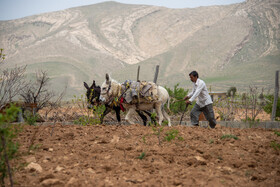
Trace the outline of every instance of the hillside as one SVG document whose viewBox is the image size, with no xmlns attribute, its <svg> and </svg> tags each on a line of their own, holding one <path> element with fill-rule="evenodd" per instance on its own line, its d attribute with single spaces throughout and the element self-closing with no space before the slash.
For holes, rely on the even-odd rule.
<svg viewBox="0 0 280 187">
<path fill-rule="evenodd" d="M 105 73 L 110 73 L 116 80 L 123 81 L 127 79 L 136 79 L 137 66 L 141 65 L 140 80 L 153 80 L 155 66 L 160 64 L 160 71 L 158 83 L 170 87 L 178 83 L 182 86 L 190 88 L 190 83 L 186 74 L 195 69 L 213 90 L 227 90 L 229 86 L 235 86 L 240 90 L 244 90 L 250 85 L 257 85 L 268 89 L 273 87 L 275 70 L 280 69 L 280 34 L 279 30 L 280 24 L 280 0 L 250 0 L 243 3 L 230 5 L 180 9 L 170 9 L 162 7 L 139 5 L 129 5 L 112 2 L 108 2 L 26 17 L 21 19 L 0 22 L 0 46 L 5 49 L 7 57 L 5 66 L 1 68 L 27 64 L 27 74 L 35 73 L 39 69 L 47 69 L 53 81 L 53 87 L 58 89 L 68 85 L 68 99 L 74 94 L 80 94 L 84 93 L 83 81 L 91 82 L 94 78 L 100 85 L 105 77 Z"/>
</svg>

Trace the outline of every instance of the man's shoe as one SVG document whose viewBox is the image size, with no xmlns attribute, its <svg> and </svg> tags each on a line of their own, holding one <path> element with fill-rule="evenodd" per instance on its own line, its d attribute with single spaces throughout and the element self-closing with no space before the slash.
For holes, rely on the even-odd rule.
<svg viewBox="0 0 280 187">
<path fill-rule="evenodd" d="M 197 124 L 193 124 L 192 127 L 199 127 L 199 125 Z"/>
<path fill-rule="evenodd" d="M 217 124 L 213 125 L 210 125 L 209 123 L 210 128 L 214 129 L 216 125 Z"/>
</svg>

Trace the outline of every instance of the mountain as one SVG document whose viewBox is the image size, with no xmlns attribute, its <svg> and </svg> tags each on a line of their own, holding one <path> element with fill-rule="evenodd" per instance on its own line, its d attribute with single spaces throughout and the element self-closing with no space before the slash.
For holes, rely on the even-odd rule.
<svg viewBox="0 0 280 187">
<path fill-rule="evenodd" d="M 250 84 L 269 89 L 273 88 L 275 71 L 280 69 L 280 0 L 248 0 L 243 3 L 229 5 L 179 9 L 171 9 L 163 7 L 140 5 L 130 5 L 113 2 L 108 2 L 26 17 L 21 19 L 0 22 L 0 47 L 4 49 L 6 56 L 5 65 L 0 68 L 12 67 L 16 65 L 27 65 L 27 73 L 29 77 L 41 68 L 47 71 L 52 80 L 52 87 L 59 91 L 68 85 L 67 97 L 71 98 L 73 94 L 80 94 L 84 93 L 83 81 L 91 83 L 94 78 L 100 85 L 105 79 L 105 73 L 110 73 L 115 80 L 122 81 L 128 79 L 135 80 L 138 66 L 140 65 L 140 79 L 152 81 L 156 65 L 160 65 L 158 84 L 172 87 L 177 83 L 186 88 L 192 88 L 187 74 L 193 70 L 197 70 L 202 78 L 213 91 L 225 91 L 231 86 L 235 86 L 239 90 L 246 90 Z"/>
</svg>

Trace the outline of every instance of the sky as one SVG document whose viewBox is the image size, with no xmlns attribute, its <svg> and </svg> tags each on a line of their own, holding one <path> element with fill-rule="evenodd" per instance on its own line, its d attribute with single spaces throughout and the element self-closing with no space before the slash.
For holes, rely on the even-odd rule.
<svg viewBox="0 0 280 187">
<path fill-rule="evenodd" d="M 74 7 L 86 5 L 94 4 L 107 1 L 105 0 L 0 0 L 0 20 L 7 20 L 16 19 L 37 14 L 55 11 L 61 10 Z M 220 5 L 224 5 L 238 3 L 246 1 L 244 0 L 114 0 L 117 2 L 128 4 L 138 4 L 151 5 L 162 6 L 170 8 L 193 8 L 201 6 Z"/>
</svg>

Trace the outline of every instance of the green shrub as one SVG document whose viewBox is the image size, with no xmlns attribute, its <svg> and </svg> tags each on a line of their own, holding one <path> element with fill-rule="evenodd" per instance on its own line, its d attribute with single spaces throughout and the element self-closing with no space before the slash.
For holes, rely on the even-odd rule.
<svg viewBox="0 0 280 187">
<path fill-rule="evenodd" d="M 18 143 L 14 141 L 18 133 L 18 129 L 10 123 L 15 120 L 20 109 L 14 105 L 10 105 L 12 106 L 8 108 L 4 111 L 4 114 L 0 114 L 0 159 L 1 157 L 0 164 L 0 170 L 1 174 L 0 179 L 1 186 L 5 186 L 4 178 L 8 176 L 6 175 L 9 175 L 11 185 L 13 184 L 11 170 L 9 163 L 9 161 L 15 158 L 19 145 Z"/>
<path fill-rule="evenodd" d="M 139 155 L 141 156 L 136 157 L 141 160 L 145 158 L 146 154 L 147 153 L 143 152 Z"/>
<path fill-rule="evenodd" d="M 78 118 L 79 119 L 74 120 L 74 124 L 85 125 L 89 125 L 100 124 L 100 118 L 105 110 L 105 106 L 103 105 L 99 105 L 101 106 L 94 105 L 93 108 L 89 109 L 87 106 L 87 98 L 82 95 L 81 96 L 81 97 L 74 96 L 74 99 L 72 99 L 73 104 L 77 106 L 78 106 L 80 114 L 81 113 L 86 115 L 83 115 Z M 93 113 L 93 117 L 92 115 Z"/>
<path fill-rule="evenodd" d="M 265 100 L 267 101 L 265 105 L 263 107 L 264 111 L 268 114 L 272 114 L 272 109 L 274 100 L 274 96 L 272 95 L 264 95 Z M 278 97 L 278 100 L 276 110 L 276 120 L 279 120 L 280 118 L 280 97 Z"/>
<path fill-rule="evenodd" d="M 84 125 L 87 125 L 100 124 L 100 119 L 91 117 L 92 116 L 80 116 L 78 119 L 74 120 L 74 124 L 86 126 Z"/>
<path fill-rule="evenodd" d="M 278 136 L 280 136 L 280 132 L 276 131 L 273 133 L 276 134 Z"/>
<path fill-rule="evenodd" d="M 183 138 L 179 136 L 178 137 L 179 131 L 175 129 L 171 129 L 171 130 L 166 132 L 165 135 L 166 135 L 164 139 L 169 142 L 172 140 L 174 140 L 177 136 L 178 140 L 183 140 Z"/>
<path fill-rule="evenodd" d="M 272 142 L 271 142 L 270 146 L 276 150 L 280 150 L 280 144 L 279 144 L 274 141 Z"/>
<path fill-rule="evenodd" d="M 159 124 L 157 122 L 157 115 L 154 111 L 152 114 L 151 112 L 151 118 L 150 116 L 151 120 L 149 123 L 150 126 L 158 126 Z"/>
<path fill-rule="evenodd" d="M 232 138 L 236 140 L 238 140 L 238 137 L 234 135 L 230 134 L 225 135 L 221 136 L 221 139 L 228 139 Z"/>
<path fill-rule="evenodd" d="M 34 115 L 32 112 L 28 111 L 24 113 L 26 114 L 24 115 L 26 123 L 30 125 L 36 125 L 36 122 L 39 117 L 39 115 L 37 114 Z"/>
<path fill-rule="evenodd" d="M 166 88 L 171 98 L 170 110 L 175 114 L 179 113 L 184 111 L 186 106 L 185 101 L 183 101 L 183 98 L 188 95 L 188 90 L 186 90 L 182 88 L 178 88 L 179 84 L 176 84 L 173 89 L 173 90 L 169 88 Z"/>
<path fill-rule="evenodd" d="M 237 91 L 236 87 L 230 87 L 227 91 L 227 95 L 228 97 L 233 96 L 234 97 L 235 96 Z"/>
</svg>

